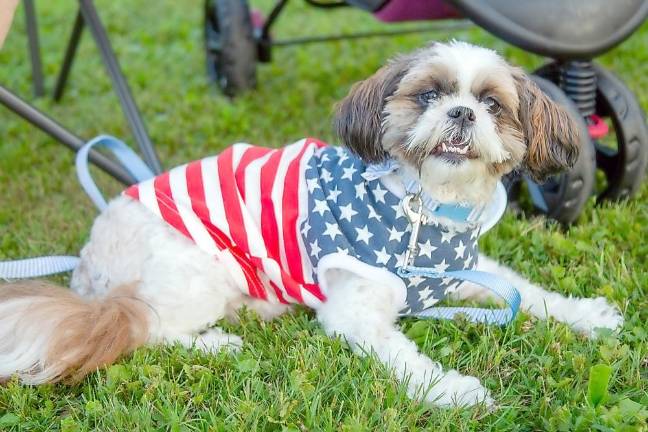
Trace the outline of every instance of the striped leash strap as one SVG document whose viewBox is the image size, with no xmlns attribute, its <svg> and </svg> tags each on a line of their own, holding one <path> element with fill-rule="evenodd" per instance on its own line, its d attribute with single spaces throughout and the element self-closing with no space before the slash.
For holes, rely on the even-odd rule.
<svg viewBox="0 0 648 432">
<path fill-rule="evenodd" d="M 153 172 L 131 148 L 123 142 L 114 137 L 106 135 L 99 135 L 88 142 L 77 152 L 76 161 L 77 176 L 82 187 L 99 210 L 106 209 L 107 203 L 90 174 L 88 163 L 89 152 L 94 147 L 102 147 L 111 152 L 130 174 L 139 182 L 143 181 L 154 176 Z M 0 261 L 0 279 L 8 280 L 41 277 L 71 271 L 79 264 L 79 258 L 71 256 L 44 256 L 27 259 L 6 261 Z"/>
<path fill-rule="evenodd" d="M 491 273 L 473 270 L 465 270 L 446 272 L 436 272 L 430 268 L 405 266 L 397 270 L 400 276 L 405 277 L 418 276 L 436 278 L 444 278 L 448 277 L 462 281 L 475 283 L 488 289 L 504 300 L 507 308 L 494 309 L 467 307 L 432 307 L 417 313 L 400 315 L 421 318 L 452 319 L 456 314 L 463 314 L 472 322 L 503 325 L 510 323 L 516 316 L 522 299 L 517 289 L 506 280 Z"/>
</svg>

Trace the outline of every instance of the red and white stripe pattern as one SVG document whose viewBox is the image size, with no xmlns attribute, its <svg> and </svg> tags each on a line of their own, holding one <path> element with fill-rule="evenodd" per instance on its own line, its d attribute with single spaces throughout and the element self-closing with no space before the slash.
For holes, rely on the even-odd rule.
<svg viewBox="0 0 648 432">
<path fill-rule="evenodd" d="M 238 286 L 251 297 L 284 303 L 303 303 L 311 307 L 324 301 L 325 297 L 313 280 L 312 269 L 300 230 L 301 223 L 306 219 L 308 210 L 308 194 L 304 173 L 309 160 L 317 148 L 326 145 L 314 139 L 308 138 L 280 149 L 272 149 L 236 143 L 218 155 L 186 164 L 127 189 L 124 194 L 136 199 L 198 245 L 203 250 L 226 264 Z"/>
</svg>

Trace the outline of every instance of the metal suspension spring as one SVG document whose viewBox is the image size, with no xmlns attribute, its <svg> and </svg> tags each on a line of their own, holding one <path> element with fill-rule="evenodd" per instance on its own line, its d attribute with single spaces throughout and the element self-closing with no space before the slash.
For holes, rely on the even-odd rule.
<svg viewBox="0 0 648 432">
<path fill-rule="evenodd" d="M 560 63 L 559 72 L 559 84 L 564 92 L 576 105 L 585 118 L 595 113 L 596 101 L 597 77 L 591 61 L 575 60 Z"/>
</svg>

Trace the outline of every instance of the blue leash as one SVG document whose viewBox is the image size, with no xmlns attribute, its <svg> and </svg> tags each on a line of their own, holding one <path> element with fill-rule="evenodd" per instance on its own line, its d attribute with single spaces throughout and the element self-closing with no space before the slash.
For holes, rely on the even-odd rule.
<svg viewBox="0 0 648 432">
<path fill-rule="evenodd" d="M 104 210 L 107 206 L 107 202 L 99 190 L 92 178 L 89 171 L 88 157 L 90 150 L 94 147 L 101 147 L 111 151 L 128 172 L 139 182 L 146 180 L 154 176 L 153 172 L 131 148 L 123 142 L 116 138 L 108 135 L 101 135 L 94 138 L 87 143 L 78 151 L 75 163 L 77 172 L 77 176 L 82 187 L 93 202 L 100 210 Z"/>
<path fill-rule="evenodd" d="M 468 307 L 441 307 L 435 306 L 414 314 L 401 315 L 419 318 L 453 319 L 456 314 L 464 314 L 470 322 L 504 325 L 510 323 L 515 317 L 519 309 L 521 298 L 517 289 L 504 279 L 490 273 L 474 270 L 464 270 L 439 273 L 430 268 L 424 268 L 405 266 L 398 270 L 398 274 L 403 277 L 419 276 L 435 278 L 443 278 L 447 277 L 477 284 L 488 289 L 503 299 L 508 307 L 500 309 L 492 309 Z"/>
<path fill-rule="evenodd" d="M 90 150 L 94 147 L 102 147 L 112 152 L 130 174 L 139 182 L 143 181 L 154 176 L 153 172 L 128 145 L 113 136 L 101 135 L 92 139 L 79 150 L 76 157 L 77 176 L 82 187 L 99 210 L 105 209 L 107 202 L 92 179 L 89 171 L 88 158 Z M 70 256 L 45 256 L 27 259 L 8 261 L 0 261 L 0 278 L 5 280 L 16 279 L 34 278 L 71 271 L 78 265 L 79 258 Z"/>
</svg>

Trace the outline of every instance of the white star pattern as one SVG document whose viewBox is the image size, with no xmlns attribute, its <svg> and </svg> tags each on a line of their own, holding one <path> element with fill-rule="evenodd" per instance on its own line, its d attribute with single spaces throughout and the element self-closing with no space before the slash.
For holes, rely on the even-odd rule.
<svg viewBox="0 0 648 432">
<path fill-rule="evenodd" d="M 468 254 L 468 255 L 463 266 L 463 269 L 467 269 L 470 268 L 472 259 L 472 255 L 470 254 Z"/>
<path fill-rule="evenodd" d="M 409 278 L 410 281 L 408 286 L 411 287 L 416 287 L 422 283 L 422 282 L 426 279 L 420 276 L 413 276 Z"/>
<path fill-rule="evenodd" d="M 326 229 L 323 233 L 323 235 L 328 235 L 331 239 L 332 241 L 336 239 L 334 238 L 339 235 L 342 236 L 342 234 L 339 229 L 338 225 L 335 223 L 329 224 L 331 223 L 325 222 L 326 228 Z"/>
<path fill-rule="evenodd" d="M 422 301 L 426 299 L 431 295 L 433 291 L 428 287 L 430 286 L 426 286 L 423 290 L 418 291 L 419 301 Z"/>
<path fill-rule="evenodd" d="M 464 245 L 462 240 L 460 240 L 459 243 L 459 245 L 455 248 L 454 249 L 456 253 L 456 255 L 455 259 L 459 259 L 464 257 L 466 246 Z"/>
<path fill-rule="evenodd" d="M 395 212 L 395 218 L 397 219 L 404 218 L 405 216 L 402 204 L 398 203 L 400 204 L 394 205 L 391 206 L 391 207 Z"/>
<path fill-rule="evenodd" d="M 311 193 L 316 189 L 319 188 L 319 183 L 317 179 L 318 178 L 310 178 L 306 180 L 308 192 Z"/>
<path fill-rule="evenodd" d="M 341 177 L 342 181 L 344 179 L 352 180 L 353 174 L 358 170 L 356 169 L 355 169 L 353 165 L 351 167 L 347 168 L 343 168 L 343 174 Z"/>
<path fill-rule="evenodd" d="M 320 165 L 311 165 L 306 169 L 304 185 L 308 192 L 310 216 L 299 227 L 310 257 L 315 263 L 328 254 L 337 254 L 341 256 L 352 256 L 370 265 L 385 268 L 395 273 L 398 268 L 406 268 L 405 258 L 407 251 L 404 244 L 411 235 L 412 229 L 400 199 L 392 194 L 386 186 L 378 180 L 366 180 L 361 175 L 363 168 L 355 162 L 357 158 L 343 148 L 329 148 L 314 161 Z M 461 281 L 443 273 L 464 268 L 474 268 L 477 258 L 474 248 L 479 232 L 471 225 L 448 228 L 433 219 L 422 226 L 421 236 L 416 241 L 417 253 L 411 256 L 422 266 L 444 277 L 433 278 L 417 275 L 402 277 L 408 289 L 406 308 L 414 313 L 437 305 L 440 300 L 461 288 Z"/>
<path fill-rule="evenodd" d="M 350 203 L 345 206 L 339 206 L 341 214 L 340 217 L 341 220 L 346 219 L 350 223 L 353 216 L 358 214 L 358 212 L 353 209 L 352 204 L 353 203 Z"/>
<path fill-rule="evenodd" d="M 442 235 L 441 239 L 441 243 L 447 242 L 450 243 L 453 238 L 454 238 L 456 233 L 451 229 L 447 230 L 449 231 L 441 231 L 441 235 Z"/>
<path fill-rule="evenodd" d="M 400 254 L 394 254 L 394 256 L 396 259 L 396 265 L 399 266 L 403 266 L 405 263 L 405 258 L 406 252 L 404 252 Z"/>
<path fill-rule="evenodd" d="M 362 241 L 366 243 L 368 246 L 369 242 L 369 238 L 373 237 L 373 233 L 370 233 L 366 224 L 363 228 L 355 228 L 355 229 L 357 233 L 356 241 L 358 242 Z"/>
<path fill-rule="evenodd" d="M 394 240 L 400 243 L 404 234 L 404 231 L 399 231 L 394 227 L 392 227 L 388 229 L 389 233 L 389 237 L 388 241 L 390 241 Z"/>
<path fill-rule="evenodd" d="M 337 186 L 335 188 L 330 190 L 328 196 L 327 195 L 327 200 L 331 200 L 332 201 L 337 202 L 338 197 L 342 192 L 339 190 Z"/>
<path fill-rule="evenodd" d="M 385 247 L 383 246 L 381 250 L 379 251 L 375 250 L 374 253 L 376 254 L 377 258 L 376 263 L 379 264 L 387 265 L 391 257 L 387 252 Z"/>
<path fill-rule="evenodd" d="M 318 244 L 318 240 L 316 239 L 314 242 L 310 243 L 311 250 L 310 255 L 316 257 L 314 258 L 318 258 L 320 253 L 322 249 L 320 248 Z"/>
<path fill-rule="evenodd" d="M 322 169 L 321 172 L 321 179 L 327 183 L 331 182 L 333 179 L 332 175 L 331 174 L 328 170 L 324 169 Z"/>
<path fill-rule="evenodd" d="M 320 216 L 323 216 L 325 212 L 328 212 L 329 210 L 328 206 L 325 200 L 316 200 L 318 199 L 314 200 L 315 204 L 313 211 L 320 214 Z"/>
<path fill-rule="evenodd" d="M 381 217 L 375 210 L 373 206 L 370 206 L 368 207 L 369 211 L 368 219 L 377 219 L 375 220 L 381 221 Z"/>
<path fill-rule="evenodd" d="M 359 183 L 355 185 L 355 197 L 362 200 L 366 194 L 367 193 L 366 191 L 365 184 L 363 183 Z"/>
<path fill-rule="evenodd" d="M 385 204 L 385 196 L 387 192 L 386 188 L 385 190 L 380 188 L 380 184 L 377 184 L 375 189 L 373 191 L 376 201 Z"/>
<path fill-rule="evenodd" d="M 419 249 L 419 251 L 418 255 L 421 256 L 426 256 L 431 259 L 432 257 L 432 252 L 436 250 L 438 248 L 436 247 L 435 247 L 431 244 L 429 239 L 424 243 L 418 243 Z"/>
<path fill-rule="evenodd" d="M 431 307 L 437 303 L 440 300 L 431 295 L 430 297 L 422 302 L 423 306 L 423 309 L 426 309 Z"/>
<path fill-rule="evenodd" d="M 448 285 L 451 281 L 452 283 L 453 278 L 451 277 L 443 277 L 441 280 L 441 285 Z"/>
<path fill-rule="evenodd" d="M 449 266 L 446 262 L 445 257 L 442 262 L 433 266 L 436 272 L 442 273 L 446 271 L 446 270 Z"/>
</svg>

